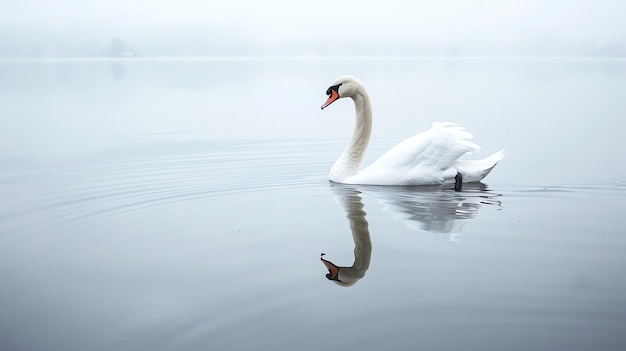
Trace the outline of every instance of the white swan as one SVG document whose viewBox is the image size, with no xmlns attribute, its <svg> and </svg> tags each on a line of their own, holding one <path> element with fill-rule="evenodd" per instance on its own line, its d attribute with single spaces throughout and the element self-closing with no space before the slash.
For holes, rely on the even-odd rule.
<svg viewBox="0 0 626 351">
<path fill-rule="evenodd" d="M 462 182 L 477 182 L 484 178 L 504 156 L 504 149 L 482 160 L 457 160 L 463 154 L 479 150 L 479 146 L 467 140 L 473 136 L 457 124 L 446 122 L 434 122 L 431 129 L 404 140 L 386 152 L 371 165 L 361 170 L 359 168 L 370 138 L 372 123 L 370 100 L 362 83 L 352 76 L 343 76 L 336 80 L 327 90 L 328 100 L 321 106 L 322 110 L 340 98 L 349 97 L 354 101 L 356 112 L 356 124 L 350 144 L 335 163 L 330 171 L 329 178 L 331 182 L 350 184 L 401 186 L 410 185 L 425 185 L 455 183 L 455 189 L 460 191 Z"/>
</svg>

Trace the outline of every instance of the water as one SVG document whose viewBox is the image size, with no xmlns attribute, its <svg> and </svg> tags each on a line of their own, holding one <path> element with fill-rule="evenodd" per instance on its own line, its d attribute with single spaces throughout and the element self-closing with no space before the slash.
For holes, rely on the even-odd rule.
<svg viewBox="0 0 626 351">
<path fill-rule="evenodd" d="M 626 65 L 623 61 L 547 60 L 131 60 L 93 61 L 7 62 L 0 63 L 0 114 L 3 127 L 0 154 L 0 346 L 4 349 L 121 350 L 361 349 L 584 350 L 622 350 L 626 345 L 626 239 L 620 224 L 626 190 L 626 167 L 619 142 L 624 131 Z M 452 120 L 467 126 L 486 155 L 506 146 L 507 156 L 482 184 L 465 186 L 460 194 L 447 187 L 384 188 L 331 185 L 325 180 L 330 167 L 345 145 L 353 123 L 350 103 L 339 102 L 319 112 L 328 83 L 345 72 L 359 76 L 368 86 L 374 105 L 374 136 L 365 162 L 369 162 L 399 139 L 428 127 L 431 120 Z M 339 267 L 341 282 L 327 279 L 328 270 L 321 258 Z"/>
</svg>

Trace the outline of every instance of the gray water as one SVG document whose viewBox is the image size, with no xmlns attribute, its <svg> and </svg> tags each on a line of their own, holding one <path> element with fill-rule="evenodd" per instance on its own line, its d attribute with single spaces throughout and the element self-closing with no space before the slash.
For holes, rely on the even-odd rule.
<svg viewBox="0 0 626 351">
<path fill-rule="evenodd" d="M 306 350 L 320 349 L 623 350 L 626 346 L 626 239 L 621 223 L 626 192 L 626 169 L 621 142 L 626 125 L 626 60 L 514 60 L 508 59 L 348 60 L 165 60 L 121 60 L 9 61 L 0 62 L 0 346 L 1 350 L 249 350 L 253 349 Z M 327 86 L 340 74 L 355 74 L 366 84 L 375 109 L 373 139 L 365 161 L 370 162 L 396 142 L 429 127 L 431 121 L 450 120 L 466 126 L 483 150 L 478 158 L 506 147 L 508 155 L 481 184 L 466 185 L 461 193 L 446 187 L 388 188 L 330 185 L 325 176 L 351 135 L 353 106 L 343 100 L 320 112 Z M 340 282 L 327 279 L 329 272 L 321 258 L 340 267 Z"/>
</svg>

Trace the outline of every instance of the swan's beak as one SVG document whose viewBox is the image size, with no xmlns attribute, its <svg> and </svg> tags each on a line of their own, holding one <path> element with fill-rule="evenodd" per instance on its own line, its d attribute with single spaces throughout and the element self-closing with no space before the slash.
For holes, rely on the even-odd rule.
<svg viewBox="0 0 626 351">
<path fill-rule="evenodd" d="M 338 280 L 339 267 L 335 265 L 331 262 L 321 258 L 321 260 L 326 267 L 329 271 L 328 275 L 327 273 L 326 275 L 327 279 L 332 280 Z"/>
<path fill-rule="evenodd" d="M 334 89 L 330 89 L 331 91 L 331 93 L 326 101 L 321 107 L 321 109 L 323 109 L 328 106 L 339 98 L 339 96 L 338 92 Z"/>
</svg>

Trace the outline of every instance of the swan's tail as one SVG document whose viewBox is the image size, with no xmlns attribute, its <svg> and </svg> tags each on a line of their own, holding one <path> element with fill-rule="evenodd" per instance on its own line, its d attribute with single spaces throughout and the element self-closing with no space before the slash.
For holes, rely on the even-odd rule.
<svg viewBox="0 0 626 351">
<path fill-rule="evenodd" d="M 505 154 L 503 149 L 482 160 L 456 160 L 453 166 L 456 170 L 462 174 L 463 178 L 463 182 L 468 182 L 468 183 L 481 181 L 484 177 L 488 175 L 491 170 L 496 166 L 498 162 L 502 160 Z"/>
</svg>

